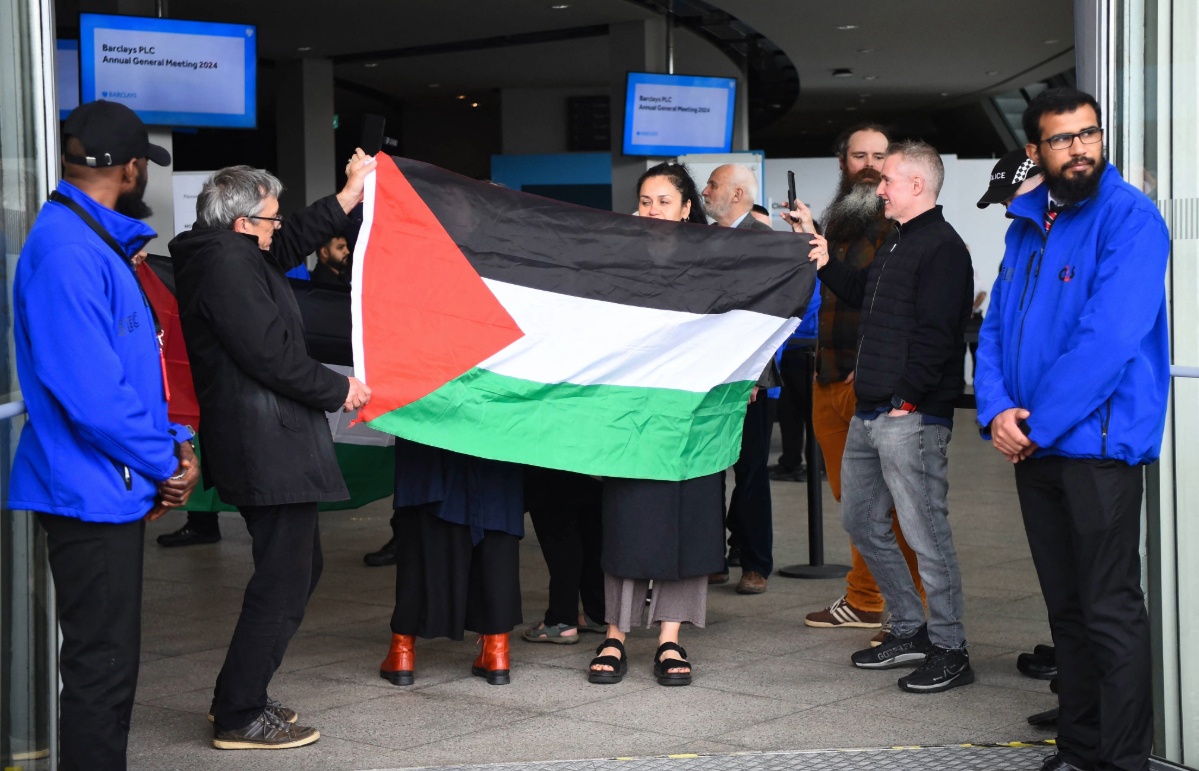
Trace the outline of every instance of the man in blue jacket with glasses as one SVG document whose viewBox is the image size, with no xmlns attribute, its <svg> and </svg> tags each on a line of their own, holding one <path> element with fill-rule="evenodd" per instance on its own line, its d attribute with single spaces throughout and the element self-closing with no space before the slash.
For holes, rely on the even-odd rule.
<svg viewBox="0 0 1199 771">
<path fill-rule="evenodd" d="M 1006 249 L 980 336 L 975 384 L 979 422 L 997 450 L 1012 462 L 1026 531 L 1047 608 L 1056 649 L 1060 711 L 1056 754 L 1045 760 L 1044 770 L 1147 769 L 1152 740 L 1150 634 L 1140 583 L 1140 520 L 1144 466 L 1159 457 L 1170 379 L 1165 274 L 1170 246 L 1166 224 L 1151 200 L 1124 180 L 1104 157 L 1100 107 L 1089 94 L 1061 87 L 1038 95 L 1023 115 L 1029 158 L 1044 169 L 1045 185 L 1016 198 L 1010 205 Z"/>
<path fill-rule="evenodd" d="M 60 665 L 59 769 L 125 770 L 126 750 L 139 663 L 144 523 L 185 502 L 200 473 L 190 446 L 191 429 L 168 422 L 164 372 L 153 313 L 135 275 L 132 259 L 156 233 L 141 221 L 151 213 L 142 199 L 147 179 L 147 161 L 169 165 L 170 153 L 148 141 L 147 129 L 131 109 L 113 102 L 97 101 L 76 108 L 64 123 L 64 179 L 39 214 L 18 260 L 14 285 L 14 343 L 19 380 L 29 416 L 21 434 L 11 474 L 9 508 L 34 511 L 46 534 L 62 638 Z"/>
</svg>

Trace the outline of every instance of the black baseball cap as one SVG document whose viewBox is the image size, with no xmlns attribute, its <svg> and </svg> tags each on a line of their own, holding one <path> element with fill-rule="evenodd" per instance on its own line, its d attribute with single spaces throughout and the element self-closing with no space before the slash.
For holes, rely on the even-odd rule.
<svg viewBox="0 0 1199 771">
<path fill-rule="evenodd" d="M 165 148 L 149 143 L 147 128 L 133 110 L 122 104 L 104 100 L 99 100 L 79 106 L 70 113 L 63 123 L 63 135 L 77 138 L 84 147 L 84 156 L 65 154 L 65 159 L 69 163 L 97 168 L 120 166 L 133 159 L 144 157 L 161 166 L 168 166 L 171 162 L 171 155 Z"/>
<path fill-rule="evenodd" d="M 1042 173 L 1042 169 L 1027 157 L 1025 149 L 1019 148 L 1004 155 L 994 166 L 991 174 L 989 188 L 976 204 L 981 210 L 991 204 L 1000 204 L 1010 199 L 1028 178 Z"/>
</svg>

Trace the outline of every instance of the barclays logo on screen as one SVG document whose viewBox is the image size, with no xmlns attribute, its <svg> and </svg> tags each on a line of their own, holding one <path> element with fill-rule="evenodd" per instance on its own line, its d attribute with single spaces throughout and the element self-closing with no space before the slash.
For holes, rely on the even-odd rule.
<svg viewBox="0 0 1199 771">
<path fill-rule="evenodd" d="M 137 92 L 127 91 L 102 91 L 102 97 L 108 99 L 136 99 L 138 96 Z"/>
</svg>

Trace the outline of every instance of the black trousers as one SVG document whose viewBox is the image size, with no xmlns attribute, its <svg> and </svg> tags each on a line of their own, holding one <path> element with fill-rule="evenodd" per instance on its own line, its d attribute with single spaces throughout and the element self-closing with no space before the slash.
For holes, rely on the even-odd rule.
<svg viewBox="0 0 1199 771">
<path fill-rule="evenodd" d="M 580 600 L 585 614 L 595 621 L 603 622 L 605 615 L 605 599 L 603 573 L 600 564 L 602 548 L 602 484 L 592 477 L 568 472 L 528 467 L 525 471 L 525 500 L 549 573 L 549 603 L 544 618 L 545 625 L 566 624 L 577 625 Z"/>
<path fill-rule="evenodd" d="M 730 542 L 740 548 L 742 572 L 754 571 L 768 577 L 773 569 L 773 535 L 772 506 L 768 472 L 770 432 L 772 428 L 770 402 L 764 391 L 760 391 L 756 400 L 748 405 L 743 427 L 741 453 L 734 467 L 735 486 L 730 500 L 726 526 L 731 533 Z"/>
<path fill-rule="evenodd" d="M 318 504 L 314 502 L 239 508 L 252 539 L 252 551 L 255 570 L 245 590 L 242 609 L 214 690 L 213 706 L 216 731 L 239 729 L 249 724 L 261 713 L 267 702 L 267 688 L 304 616 L 306 605 L 321 575 L 323 564 L 319 533 Z"/>
<path fill-rule="evenodd" d="M 38 513 L 37 518 L 47 534 L 49 560 L 57 597 L 57 610 L 62 636 L 59 669 L 63 685 L 60 700 L 59 768 L 65 771 L 84 769 L 100 771 L 123 771 L 126 767 L 126 750 L 139 668 L 143 562 L 144 520 L 123 524 L 92 523 L 69 517 Z"/>
<path fill-rule="evenodd" d="M 391 621 L 392 633 L 430 639 L 442 637 L 462 641 L 466 630 L 482 634 L 506 634 L 522 621 L 519 575 L 519 538 L 508 533 L 488 530 L 478 544 L 472 543 L 470 527 L 444 521 L 437 517 L 440 502 L 396 509 L 393 528 L 397 552 L 396 602 Z"/>
<path fill-rule="evenodd" d="M 799 469 L 804 463 L 811 464 L 811 458 L 807 456 L 807 434 L 812 431 L 812 416 L 810 408 L 804 409 L 810 403 L 813 375 L 811 364 L 810 348 L 790 347 L 783 351 L 780 367 L 783 385 L 778 402 L 777 417 L 781 438 L 782 452 L 777 463 L 786 469 Z"/>
<path fill-rule="evenodd" d="M 1028 539 L 1048 611 L 1058 666 L 1058 750 L 1066 761 L 1086 769 L 1140 771 L 1147 769 L 1152 740 L 1150 631 L 1140 583 L 1140 513 L 1143 485 L 1143 468 L 1109 460 L 1087 460 L 1049 457 L 1022 461 L 1015 466 L 1017 489 Z"/>
</svg>

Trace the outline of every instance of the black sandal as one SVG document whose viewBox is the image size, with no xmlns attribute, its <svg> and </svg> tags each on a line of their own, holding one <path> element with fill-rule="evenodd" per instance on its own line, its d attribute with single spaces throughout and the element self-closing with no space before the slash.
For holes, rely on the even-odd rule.
<svg viewBox="0 0 1199 771">
<path fill-rule="evenodd" d="M 691 684 L 692 679 L 690 662 L 686 658 L 687 652 L 675 642 L 665 642 L 659 646 L 655 655 L 654 674 L 659 684 L 665 686 L 683 686 Z M 663 652 L 674 650 L 683 658 L 679 659 L 669 658 L 662 658 Z M 672 672 L 668 670 L 686 668 L 687 672 Z"/>
<path fill-rule="evenodd" d="M 588 679 L 590 683 L 599 684 L 614 684 L 620 682 L 627 671 L 627 660 L 625 650 L 622 641 L 614 638 L 606 638 L 596 650 L 597 656 L 593 658 L 589 666 L 589 674 Z M 598 655 L 604 648 L 614 648 L 620 651 L 620 657 L 610 655 L 602 656 Z M 596 666 L 612 666 L 612 671 L 595 669 Z"/>
</svg>

